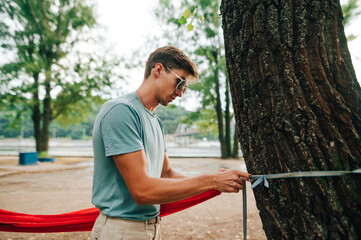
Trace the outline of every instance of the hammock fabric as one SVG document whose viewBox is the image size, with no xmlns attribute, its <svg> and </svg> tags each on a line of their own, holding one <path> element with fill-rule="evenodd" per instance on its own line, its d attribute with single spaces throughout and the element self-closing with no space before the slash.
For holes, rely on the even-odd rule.
<svg viewBox="0 0 361 240">
<path fill-rule="evenodd" d="M 12 212 L 0 209 L 0 231 L 17 232 L 39 233 L 60 232 L 90 231 L 91 231 L 95 221 L 99 214 L 99 210 L 96 208 L 89 208 L 87 209 L 55 215 L 35 215 Z M 198 204 L 221 194 L 219 191 L 214 190 L 210 190 L 183 200 L 171 203 L 161 205 L 160 216 L 163 217 L 168 215 L 185 209 Z"/>
</svg>

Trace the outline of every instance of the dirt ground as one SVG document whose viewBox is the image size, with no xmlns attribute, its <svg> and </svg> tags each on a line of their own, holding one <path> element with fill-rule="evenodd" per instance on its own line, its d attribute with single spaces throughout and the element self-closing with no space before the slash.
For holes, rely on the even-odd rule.
<svg viewBox="0 0 361 240">
<path fill-rule="evenodd" d="M 92 170 L 92 158 L 80 158 L 58 157 L 55 163 L 46 163 L 39 166 L 39 171 L 34 171 L 30 173 L 20 172 L 0 176 L 0 208 L 11 211 L 33 214 L 58 214 L 93 207 L 91 200 Z M 236 194 L 223 194 L 196 206 L 162 218 L 162 234 L 164 240 L 238 239 L 243 239 L 242 220 L 242 193 Z M 172 158 L 171 162 L 173 167 L 180 172 L 190 175 L 195 175 L 217 171 L 221 168 L 245 170 L 244 162 L 239 160 L 222 160 L 211 158 Z M 37 239 L 44 240 L 72 239 L 77 240 L 89 239 L 90 232 L 42 233 L 22 233 L 0 232 L 0 240 L 33 240 Z M 249 184 L 247 184 L 248 214 L 247 240 L 259 240 L 266 239 L 252 192 Z M 7 166 L 17 166 L 17 157 L 0 157 L 0 172 L 5 172 Z M 63 169 L 46 171 L 47 164 L 54 166 L 74 166 L 74 168 Z"/>
</svg>

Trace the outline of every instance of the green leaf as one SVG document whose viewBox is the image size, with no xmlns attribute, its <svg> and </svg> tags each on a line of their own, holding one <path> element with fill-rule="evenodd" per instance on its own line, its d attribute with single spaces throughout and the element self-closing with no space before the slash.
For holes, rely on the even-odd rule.
<svg viewBox="0 0 361 240">
<path fill-rule="evenodd" d="M 187 27 L 188 31 L 192 31 L 194 28 L 195 27 L 191 24 L 188 24 Z"/>
<path fill-rule="evenodd" d="M 192 14 L 192 16 L 195 16 L 197 12 L 197 8 L 195 8 Z"/>
<path fill-rule="evenodd" d="M 347 36 L 347 41 L 349 42 L 354 40 L 359 36 L 352 34 Z"/>
<path fill-rule="evenodd" d="M 200 17 L 200 21 L 203 23 L 205 19 L 204 16 L 205 15 L 201 15 Z"/>
<path fill-rule="evenodd" d="M 182 24 L 186 24 L 187 22 L 186 18 L 183 17 L 185 16 L 181 16 L 181 17 L 178 21 L 178 23 Z"/>
<path fill-rule="evenodd" d="M 183 12 L 183 16 L 186 20 L 187 19 L 190 17 L 190 11 L 191 10 L 187 9 Z"/>
</svg>

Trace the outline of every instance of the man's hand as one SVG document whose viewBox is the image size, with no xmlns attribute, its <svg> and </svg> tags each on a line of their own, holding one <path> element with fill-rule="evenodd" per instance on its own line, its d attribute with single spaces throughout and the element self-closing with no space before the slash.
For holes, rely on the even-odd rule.
<svg viewBox="0 0 361 240">
<path fill-rule="evenodd" d="M 250 176 L 250 174 L 236 170 L 229 170 L 221 169 L 219 172 L 214 174 L 215 178 L 215 190 L 217 190 L 221 192 L 236 193 L 237 193 L 244 188 L 245 180 L 249 180 Z"/>
</svg>

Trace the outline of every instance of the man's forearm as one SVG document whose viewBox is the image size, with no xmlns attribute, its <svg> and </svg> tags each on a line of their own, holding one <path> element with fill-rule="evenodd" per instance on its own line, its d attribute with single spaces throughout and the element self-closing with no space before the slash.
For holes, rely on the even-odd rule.
<svg viewBox="0 0 361 240">
<path fill-rule="evenodd" d="M 169 169 L 163 176 L 162 174 L 162 178 L 171 178 L 176 179 L 183 178 L 187 178 L 190 176 L 187 176 L 172 169 Z"/>
<path fill-rule="evenodd" d="M 210 190 L 215 188 L 214 184 L 215 176 L 211 175 L 204 175 L 196 177 L 185 177 L 183 174 L 178 175 L 181 178 L 148 178 L 143 186 L 138 186 L 137 191 L 132 194 L 136 201 L 140 205 L 157 204 L 161 204 L 168 203 L 178 201 L 205 191 Z"/>
</svg>

